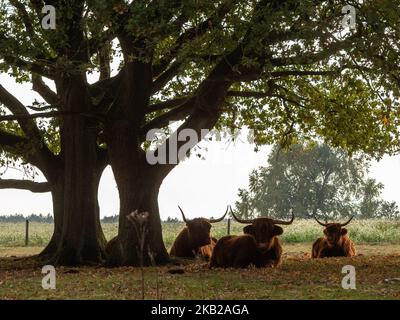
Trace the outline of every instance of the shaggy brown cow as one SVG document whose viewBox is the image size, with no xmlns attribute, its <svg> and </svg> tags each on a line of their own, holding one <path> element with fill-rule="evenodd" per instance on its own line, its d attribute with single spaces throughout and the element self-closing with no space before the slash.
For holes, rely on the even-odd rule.
<svg viewBox="0 0 400 320">
<path fill-rule="evenodd" d="M 284 221 L 267 218 L 258 218 L 251 220 L 240 219 L 234 215 L 231 208 L 231 213 L 235 220 L 241 223 L 250 224 L 242 228 L 245 234 L 240 236 L 225 236 L 218 241 L 214 249 L 210 263 L 210 267 L 223 267 L 244 268 L 252 264 L 257 267 L 274 266 L 278 266 L 281 262 L 282 247 L 277 236 L 283 234 L 283 229 L 276 224 L 289 225 L 294 221 L 294 215 L 292 211 L 292 217 L 290 221 Z"/>
<path fill-rule="evenodd" d="M 217 219 L 196 218 L 191 220 L 186 219 L 183 210 L 178 206 L 182 214 L 183 219 L 186 224 L 186 226 L 179 234 L 175 240 L 170 252 L 172 256 L 194 258 L 197 254 L 208 260 L 209 260 L 217 239 L 210 237 L 211 224 L 222 221 L 228 212 L 228 207 L 225 213 L 221 218 Z"/>
<path fill-rule="evenodd" d="M 312 258 L 337 257 L 351 257 L 356 255 L 355 247 L 353 241 L 349 238 L 347 229 L 343 227 L 350 223 L 353 218 L 352 216 L 346 223 L 323 223 L 319 221 L 316 217 L 314 217 L 317 222 L 326 228 L 323 231 L 325 236 L 320 238 L 315 241 L 312 247 Z"/>
<path fill-rule="evenodd" d="M 214 237 L 211 238 L 211 243 L 208 245 L 203 246 L 199 248 L 197 253 L 196 254 L 207 261 L 208 261 L 211 259 L 212 253 L 218 240 Z"/>
</svg>

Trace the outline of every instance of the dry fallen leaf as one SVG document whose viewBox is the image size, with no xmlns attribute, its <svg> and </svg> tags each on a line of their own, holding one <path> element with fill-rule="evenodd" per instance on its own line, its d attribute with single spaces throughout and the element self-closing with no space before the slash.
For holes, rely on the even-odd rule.
<svg viewBox="0 0 400 320">
<path fill-rule="evenodd" d="M 390 282 L 388 283 L 393 282 L 400 282 L 400 278 L 390 278 L 383 280 L 386 282 Z"/>
</svg>

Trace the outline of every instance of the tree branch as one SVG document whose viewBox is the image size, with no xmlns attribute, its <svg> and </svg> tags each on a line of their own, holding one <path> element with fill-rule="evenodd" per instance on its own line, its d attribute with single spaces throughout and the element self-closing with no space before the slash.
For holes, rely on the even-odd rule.
<svg viewBox="0 0 400 320">
<path fill-rule="evenodd" d="M 16 189 L 27 190 L 36 193 L 44 193 L 49 192 L 51 191 L 51 187 L 50 183 L 46 182 L 41 183 L 27 180 L 4 179 L 0 179 L 0 189 Z"/>
<path fill-rule="evenodd" d="M 23 160 L 32 164 L 39 168 L 43 173 L 48 173 L 51 168 L 58 159 L 47 147 L 38 148 L 37 150 L 32 150 L 32 143 L 28 138 L 4 131 L 5 130 L 0 130 L 0 149 L 4 149 L 12 154 L 22 158 Z"/>
<path fill-rule="evenodd" d="M 269 87 L 271 88 L 266 92 L 260 91 L 261 92 L 251 91 L 229 91 L 227 92 L 227 96 L 232 97 L 253 98 L 260 99 L 270 97 L 278 98 L 291 103 L 298 106 L 303 107 L 305 106 L 295 100 L 290 98 L 285 95 L 277 94 L 273 93 L 275 89 L 276 89 L 280 88 L 277 86 L 273 87 Z M 301 98 L 296 96 L 296 98 Z"/>
<path fill-rule="evenodd" d="M 322 76 L 331 75 L 335 75 L 339 74 L 342 69 L 338 70 L 317 71 L 299 71 L 295 70 L 279 71 L 270 72 L 269 74 L 274 77 L 278 77 L 295 76 L 318 76 L 318 75 Z"/>
<path fill-rule="evenodd" d="M 106 114 L 115 100 L 121 81 L 123 77 L 123 73 L 125 68 L 124 66 L 117 75 L 113 77 L 102 80 L 97 81 L 97 82 L 89 86 L 89 90 L 91 98 L 99 101 L 95 105 L 95 110 L 99 114 Z"/>
<path fill-rule="evenodd" d="M 51 90 L 45 83 L 40 75 L 33 73 L 32 76 L 32 89 L 38 93 L 39 93 L 42 98 L 50 105 L 54 105 L 58 104 L 59 100 L 56 93 Z"/>
<path fill-rule="evenodd" d="M 22 20 L 28 34 L 31 38 L 32 41 L 34 37 L 34 31 L 31 20 L 29 17 L 28 13 L 26 10 L 25 5 L 24 5 L 17 0 L 10 0 L 10 2 L 17 10 L 19 14 L 22 18 Z"/>
<path fill-rule="evenodd" d="M 14 147 L 19 144 L 28 142 L 26 138 L 20 136 L 1 130 L 0 131 L 0 147 Z"/>
<path fill-rule="evenodd" d="M 29 120 L 39 118 L 51 118 L 67 116 L 74 116 L 76 115 L 89 117 L 94 118 L 96 118 L 100 120 L 104 120 L 104 118 L 100 115 L 96 113 L 85 112 L 77 111 L 48 111 L 50 112 L 45 112 L 29 114 L 15 115 L 8 115 L 0 116 L 0 122 L 9 121 L 14 121 Z"/>
<path fill-rule="evenodd" d="M 151 93 L 154 94 L 156 93 L 164 87 L 169 81 L 173 79 L 173 77 L 177 74 L 179 69 L 181 66 L 181 62 L 176 61 L 164 72 L 153 82 L 152 89 Z"/>
<path fill-rule="evenodd" d="M 22 142 L 25 144 L 30 146 L 31 155 L 25 155 L 23 151 L 18 153 L 22 156 L 29 158 L 31 162 L 35 164 L 42 172 L 46 172 L 56 158 L 45 143 L 43 136 L 33 119 L 36 115 L 31 115 L 20 101 L 7 91 L 4 87 L 0 85 L 0 103 L 4 104 L 13 114 L 11 115 L 0 116 L 0 121 L 17 120 L 19 125 L 26 136 L 26 139 L 12 135 L 3 132 L 3 137 L 5 144 L 10 144 L 10 139 L 12 145 Z"/>
<path fill-rule="evenodd" d="M 205 34 L 210 28 L 213 24 L 216 24 L 221 21 L 224 16 L 229 12 L 232 7 L 228 8 L 226 4 L 221 6 L 214 16 L 208 18 L 199 24 L 190 28 L 181 34 L 176 40 L 174 45 L 171 49 L 169 53 L 162 57 L 159 64 L 154 66 L 153 72 L 155 76 L 158 76 L 167 69 L 171 62 L 176 56 L 180 49 L 187 43 Z"/>
<path fill-rule="evenodd" d="M 192 112 L 195 105 L 194 98 L 192 98 L 179 106 L 153 119 L 147 123 L 141 128 L 140 132 L 144 135 L 151 129 L 160 128 L 166 127 L 171 121 L 175 121 L 182 120 Z"/>
<path fill-rule="evenodd" d="M 36 13 L 37 17 L 41 17 L 42 13 L 41 12 L 42 9 L 44 4 L 42 0 L 30 0 L 31 5 Z"/>
<path fill-rule="evenodd" d="M 185 143 L 192 143 L 197 141 L 189 141 L 178 139 L 181 132 L 186 129 L 191 129 L 195 131 L 198 137 L 198 141 L 203 139 L 204 129 L 212 129 L 218 121 L 228 90 L 233 82 L 226 76 L 231 74 L 234 66 L 238 65 L 243 57 L 243 47 L 241 43 L 238 46 L 216 65 L 210 73 L 201 83 L 198 88 L 194 97 L 179 107 L 171 110 L 170 113 L 185 107 L 190 107 L 185 110 L 179 110 L 182 112 L 191 112 L 182 125 L 160 146 L 155 150 L 154 154 L 157 155 L 162 151 L 166 158 L 166 164 L 162 164 L 156 165 L 156 169 L 157 175 L 166 176 L 176 165 L 175 159 L 170 159 L 170 145 L 171 139 L 175 145 L 178 151 Z M 190 145 L 188 149 L 192 149 L 195 145 Z M 168 118 L 168 111 L 164 116 Z"/>
<path fill-rule="evenodd" d="M 291 98 L 289 98 L 284 95 L 275 94 L 271 96 L 277 98 L 278 98 L 282 100 L 290 103 L 300 107 L 303 108 L 305 108 L 305 106 L 299 102 Z"/>
<path fill-rule="evenodd" d="M 188 101 L 191 97 L 187 96 L 183 97 L 181 97 L 172 99 L 170 100 L 157 103 L 153 104 L 149 106 L 148 107 L 146 111 L 147 114 L 153 112 L 171 108 L 175 108 Z"/>
<path fill-rule="evenodd" d="M 181 65 L 181 63 L 177 61 L 171 63 L 177 56 L 180 49 L 186 44 L 200 37 L 213 27 L 220 25 L 224 18 L 234 7 L 236 1 L 229 0 L 224 2 L 218 7 L 213 15 L 203 21 L 198 25 L 191 27 L 180 35 L 175 42 L 169 53 L 162 57 L 158 65 L 153 66 L 153 75 L 158 78 L 154 81 L 153 90 L 153 94 L 159 90 L 175 76 Z"/>
<path fill-rule="evenodd" d="M 113 39 L 117 37 L 115 31 L 111 29 L 107 29 L 107 30 L 103 32 L 99 38 L 93 38 L 89 39 L 89 48 L 90 56 L 100 51 L 103 46 L 108 43 L 112 41 L 113 41 Z"/>
<path fill-rule="evenodd" d="M 7 65 L 16 67 L 25 71 L 32 72 L 33 72 L 54 80 L 54 75 L 43 67 L 43 65 L 37 62 L 31 62 L 23 60 L 23 59 L 8 55 L 4 55 L 3 58 L 4 61 Z"/>
<path fill-rule="evenodd" d="M 99 79 L 100 81 L 103 80 L 110 78 L 111 73 L 111 69 L 110 62 L 111 61 L 110 52 L 111 46 L 106 47 L 105 45 L 103 48 L 99 49 L 98 53 L 99 59 L 100 76 Z"/>
<path fill-rule="evenodd" d="M 329 45 L 325 49 L 315 53 L 310 53 L 296 56 L 275 58 L 271 58 L 270 61 L 274 66 L 303 65 L 310 65 L 320 61 L 329 58 L 333 54 L 353 44 L 353 41 L 359 37 L 359 33 L 357 32 L 353 34 L 353 35 L 342 41 L 337 41 Z"/>
<path fill-rule="evenodd" d="M 227 96 L 230 97 L 242 97 L 246 98 L 247 97 L 258 98 L 262 98 L 271 97 L 273 94 L 273 92 L 277 87 L 273 85 L 270 85 L 268 90 L 266 91 L 239 91 L 231 90 L 227 92 Z"/>
<path fill-rule="evenodd" d="M 19 117 L 14 120 L 17 120 L 22 130 L 24 131 L 25 135 L 31 138 L 35 138 L 41 140 L 42 136 L 35 122 L 29 117 L 30 115 L 24 105 L 1 85 L 0 86 L 0 101 L 14 116 Z M 6 119 L 10 116 L 1 116 L 0 118 Z"/>
</svg>

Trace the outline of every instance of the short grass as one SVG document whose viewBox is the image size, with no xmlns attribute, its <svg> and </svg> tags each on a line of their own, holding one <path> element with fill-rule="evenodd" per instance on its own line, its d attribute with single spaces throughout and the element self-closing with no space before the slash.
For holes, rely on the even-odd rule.
<svg viewBox="0 0 400 320">
<path fill-rule="evenodd" d="M 400 244 L 400 220 L 355 220 L 348 225 L 349 234 L 354 241 L 358 243 L 381 243 Z M 284 233 L 280 238 L 287 243 L 296 243 L 311 242 L 322 235 L 322 227 L 312 220 L 297 219 L 291 226 L 284 226 Z M 23 246 L 25 242 L 25 223 L 0 223 L 0 247 L 16 247 Z M 51 237 L 54 225 L 45 223 L 30 223 L 29 232 L 29 246 L 43 247 L 47 244 Z M 167 248 L 171 247 L 174 240 L 185 224 L 179 223 L 163 223 L 163 234 L 165 243 Z M 227 224 L 225 220 L 224 222 L 213 224 L 212 233 L 215 237 L 219 238 L 227 234 Z M 117 234 L 118 226 L 116 223 L 105 223 L 102 225 L 106 238 L 109 240 Z M 243 225 L 232 221 L 231 228 L 231 234 L 238 234 L 242 233 Z"/>
<path fill-rule="evenodd" d="M 276 268 L 255 269 L 251 268 L 243 270 L 225 269 L 210 270 L 205 263 L 190 261 L 179 267 L 184 269 L 184 274 L 172 274 L 168 271 L 178 266 L 172 265 L 155 268 L 145 268 L 145 299 L 344 299 L 400 299 L 400 222 L 380 220 L 354 221 L 348 227 L 351 238 L 355 241 L 358 255 L 353 258 L 310 259 L 311 243 L 322 234 L 322 227 L 310 220 L 298 220 L 292 225 L 284 227 L 284 233 L 281 237 L 284 251 L 282 267 Z M 57 268 L 57 290 L 43 290 L 41 286 L 41 266 L 29 256 L 39 253 L 50 239 L 53 228 L 51 224 L 31 223 L 29 246 L 24 247 L 24 224 L 1 223 L 0 228 L 0 299 L 141 299 L 140 269 L 136 268 L 118 268 L 108 269 L 100 267 Z M 352 265 L 356 267 L 357 290 L 344 290 L 341 286 L 343 275 L 341 271 L 344 265 Z M 167 249 L 171 246 L 176 236 L 183 227 L 183 223 L 163 223 L 163 234 Z M 226 221 L 213 225 L 212 233 L 218 238 L 226 234 Z M 117 234 L 117 224 L 103 224 L 103 230 L 108 240 Z M 237 223 L 232 223 L 231 234 L 241 234 L 243 226 Z"/>
<path fill-rule="evenodd" d="M 145 268 L 145 299 L 295 299 L 400 299 L 400 245 L 358 245 L 359 256 L 350 258 L 309 259 L 310 242 L 301 244 L 285 244 L 283 262 L 280 268 L 247 269 L 243 270 L 227 269 L 209 269 L 207 264 L 193 261 L 182 266 L 184 274 L 170 274 L 170 270 L 177 267 L 172 265 L 156 268 Z M 57 290 L 44 290 L 41 286 L 42 275 L 40 266 L 31 258 L 11 258 L 10 255 L 31 254 L 36 251 L 25 248 L 3 248 L 0 264 L 0 299 L 141 299 L 140 269 L 127 267 L 109 269 L 98 267 L 67 268 L 57 267 Z M 341 272 L 344 265 L 353 265 L 356 269 L 356 290 L 344 290 L 340 284 L 344 276 Z"/>
</svg>

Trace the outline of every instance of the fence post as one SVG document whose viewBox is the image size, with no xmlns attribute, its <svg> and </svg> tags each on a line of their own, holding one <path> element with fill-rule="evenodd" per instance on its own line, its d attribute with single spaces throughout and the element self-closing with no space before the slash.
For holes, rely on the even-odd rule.
<svg viewBox="0 0 400 320">
<path fill-rule="evenodd" d="M 25 230 L 25 246 L 28 246 L 29 240 L 29 221 L 30 220 L 26 219 Z"/>
<path fill-rule="evenodd" d="M 228 217 L 227 224 L 227 235 L 230 235 L 231 221 L 230 217 L 229 219 Z"/>
</svg>

